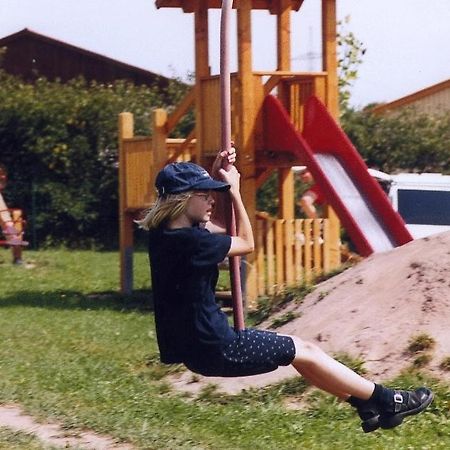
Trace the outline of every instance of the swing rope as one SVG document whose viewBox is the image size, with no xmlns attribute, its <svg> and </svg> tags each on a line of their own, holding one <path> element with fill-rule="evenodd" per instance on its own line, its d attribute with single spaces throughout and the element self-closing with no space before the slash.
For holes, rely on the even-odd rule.
<svg viewBox="0 0 450 450">
<path fill-rule="evenodd" d="M 233 0 L 222 0 L 220 31 L 220 88 L 221 110 L 221 150 L 229 150 L 231 147 L 231 100 L 229 56 L 229 41 L 230 19 L 233 2 Z M 233 310 L 234 328 L 238 331 L 245 328 L 244 320 L 240 270 L 240 256 L 233 256 L 229 258 L 230 278 Z M 228 231 L 231 236 L 236 236 L 236 223 L 231 202 L 228 208 Z M 230 171 L 230 165 L 226 161 L 223 168 Z"/>
</svg>

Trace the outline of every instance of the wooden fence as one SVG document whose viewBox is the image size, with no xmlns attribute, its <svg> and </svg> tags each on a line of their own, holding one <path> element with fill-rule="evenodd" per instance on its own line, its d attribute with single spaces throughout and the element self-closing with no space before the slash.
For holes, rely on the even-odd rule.
<svg viewBox="0 0 450 450">
<path fill-rule="evenodd" d="M 317 276 L 330 270 L 329 224 L 328 219 L 263 219 L 259 218 L 256 222 L 256 253 L 257 279 L 257 295 L 265 295 L 277 293 L 286 287 L 306 283 L 311 283 Z"/>
</svg>

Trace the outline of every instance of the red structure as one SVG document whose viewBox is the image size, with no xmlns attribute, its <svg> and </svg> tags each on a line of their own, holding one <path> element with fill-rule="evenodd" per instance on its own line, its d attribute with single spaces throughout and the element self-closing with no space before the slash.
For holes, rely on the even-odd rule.
<svg viewBox="0 0 450 450">
<path fill-rule="evenodd" d="M 296 130 L 287 112 L 279 100 L 272 96 L 267 96 L 264 103 L 265 137 L 265 146 L 275 152 L 291 152 L 308 167 L 317 183 L 350 235 L 360 255 L 367 256 L 374 252 L 386 251 L 409 242 L 412 238 L 399 214 L 393 208 L 386 195 L 378 184 L 369 174 L 365 163 L 346 135 L 320 101 L 314 96 L 310 97 L 305 106 L 304 125 L 302 134 Z"/>
</svg>

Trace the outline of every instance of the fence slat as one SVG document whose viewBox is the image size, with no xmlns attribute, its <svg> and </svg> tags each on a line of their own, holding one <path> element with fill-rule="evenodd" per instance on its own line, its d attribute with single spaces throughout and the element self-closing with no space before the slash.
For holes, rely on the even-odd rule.
<svg viewBox="0 0 450 450">
<path fill-rule="evenodd" d="M 293 258 L 293 246 L 294 240 L 293 229 L 293 220 L 286 220 L 284 224 L 284 239 L 285 245 L 284 249 L 285 255 L 285 278 L 284 283 L 287 285 L 293 285 L 295 279 L 294 275 Z"/>
<path fill-rule="evenodd" d="M 321 248 L 323 240 L 321 236 L 321 230 L 322 220 L 318 219 L 313 221 L 313 262 L 314 276 L 320 275 L 322 271 L 322 267 Z"/>
<path fill-rule="evenodd" d="M 315 277 L 330 270 L 329 223 L 327 219 L 300 219 L 290 220 L 265 218 L 256 220 L 256 235 L 255 239 L 256 249 L 257 287 L 258 295 L 274 294 L 287 286 L 297 285 L 303 283 L 312 283 Z"/>
<path fill-rule="evenodd" d="M 256 222 L 256 241 L 255 239 L 256 247 L 256 253 L 257 275 L 257 292 L 259 296 L 266 294 L 265 271 L 265 265 L 264 244 L 265 226 L 265 222 L 258 220 Z"/>
<path fill-rule="evenodd" d="M 268 220 L 267 224 L 266 243 L 266 251 L 267 255 L 266 259 L 267 267 L 267 286 L 266 291 L 269 295 L 274 293 L 275 279 L 274 250 L 274 221 Z"/>
<path fill-rule="evenodd" d="M 278 292 L 284 286 L 285 282 L 284 264 L 284 260 L 283 249 L 284 251 L 283 226 L 285 221 L 283 219 L 275 220 L 275 254 L 276 258 L 275 262 L 276 268 L 276 283 Z"/>
<path fill-rule="evenodd" d="M 323 224 L 323 231 L 322 229 L 323 237 L 323 272 L 326 273 L 330 271 L 331 264 L 330 253 L 330 240 L 329 225 L 329 221 L 324 219 Z"/>
<path fill-rule="evenodd" d="M 305 279 L 306 283 L 310 283 L 312 280 L 312 250 L 311 248 L 312 244 L 311 235 L 312 223 L 313 219 L 305 219 L 304 224 L 305 247 L 304 248 L 304 265 Z"/>
<path fill-rule="evenodd" d="M 294 223 L 294 256 L 295 278 L 295 282 L 298 284 L 302 283 L 303 279 L 303 271 L 302 256 L 303 250 L 304 236 L 302 228 L 303 224 L 303 219 L 296 219 Z"/>
</svg>

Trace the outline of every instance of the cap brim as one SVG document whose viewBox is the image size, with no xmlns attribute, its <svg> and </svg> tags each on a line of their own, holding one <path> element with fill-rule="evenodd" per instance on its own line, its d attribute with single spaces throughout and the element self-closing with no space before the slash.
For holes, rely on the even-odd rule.
<svg viewBox="0 0 450 450">
<path fill-rule="evenodd" d="M 227 191 L 230 189 L 230 185 L 227 183 L 219 181 L 212 179 L 206 179 L 201 181 L 194 185 L 191 189 L 196 190 L 211 190 L 218 191 L 222 192 Z"/>
</svg>

